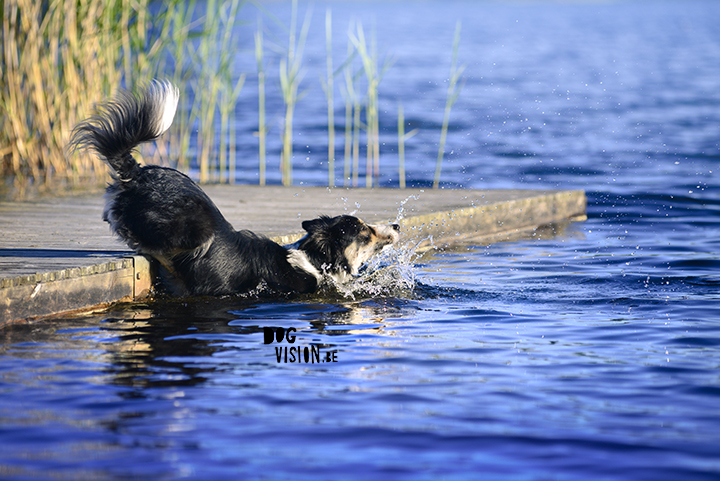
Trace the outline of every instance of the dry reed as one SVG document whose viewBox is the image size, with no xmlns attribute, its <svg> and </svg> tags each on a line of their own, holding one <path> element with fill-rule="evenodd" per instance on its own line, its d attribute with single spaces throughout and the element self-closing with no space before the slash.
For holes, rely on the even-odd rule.
<svg viewBox="0 0 720 481">
<path fill-rule="evenodd" d="M 183 101 L 167 138 L 143 153 L 153 156 L 152 163 L 166 163 L 173 158 L 172 166 L 188 172 L 191 158 L 196 157 L 200 181 L 234 182 L 235 174 L 236 137 L 234 115 L 245 77 L 233 73 L 235 42 L 233 37 L 243 0 L 208 0 L 199 4 L 195 1 L 165 0 L 154 10 L 149 9 L 149 0 L 56 0 L 48 3 L 31 0 L 0 0 L 0 33 L 3 47 L 0 61 L 0 167 L 5 185 L 21 195 L 25 192 L 46 190 L 49 185 L 79 185 L 107 180 L 107 169 L 95 156 L 80 154 L 67 155 L 64 148 L 74 125 L 91 113 L 93 106 L 122 87 L 132 89 L 137 83 L 155 77 L 166 77 L 179 86 Z M 326 75 L 323 81 L 328 103 L 328 186 L 335 184 L 334 76 L 344 75 L 345 124 L 343 184 L 358 186 L 361 129 L 365 130 L 367 142 L 366 187 L 372 187 L 379 175 L 378 87 L 388 63 L 379 70 L 374 38 L 368 46 L 361 23 L 351 24 L 348 31 L 348 56 L 342 66 L 333 72 L 332 60 L 332 15 L 326 10 Z M 294 108 L 302 95 L 298 90 L 302 76 L 302 54 L 310 23 L 310 11 L 297 34 L 297 0 L 293 0 L 287 50 L 280 62 L 280 81 L 285 107 L 282 135 L 281 168 L 283 185 L 292 185 L 292 140 Z M 258 81 L 260 184 L 265 184 L 266 122 L 262 23 L 258 21 L 255 41 Z M 438 185 L 451 108 L 459 93 L 458 81 L 464 68 L 457 66 L 460 23 L 455 32 L 451 72 L 434 184 Z M 405 179 L 404 143 L 415 131 L 405 134 L 402 107 L 398 111 L 398 133 L 401 187 Z M 364 76 L 365 98 L 358 94 L 358 80 Z M 355 69 L 354 59 L 360 58 L 361 68 Z M 261 5 L 252 1 L 266 15 Z"/>
<path fill-rule="evenodd" d="M 95 0 L 84 2 L 65 0 L 47 3 L 30 0 L 4 0 L 2 6 L 2 56 L 0 60 L 0 153 L 2 174 L 6 188 L 21 196 L 31 190 L 42 191 L 48 187 L 85 182 L 96 183 L 105 178 L 105 167 L 97 158 L 88 155 L 79 156 L 73 164 L 67 161 L 64 151 L 71 129 L 91 109 L 92 105 L 117 88 L 122 78 L 117 68 L 120 57 L 118 48 L 102 48 L 108 45 L 120 45 L 124 32 L 137 31 L 137 22 L 129 21 L 123 25 L 113 23 L 121 3 Z"/>
</svg>

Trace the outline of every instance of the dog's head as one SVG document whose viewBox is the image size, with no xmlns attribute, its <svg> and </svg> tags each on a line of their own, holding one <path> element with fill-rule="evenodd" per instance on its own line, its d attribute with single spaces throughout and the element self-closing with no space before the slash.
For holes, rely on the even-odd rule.
<svg viewBox="0 0 720 481">
<path fill-rule="evenodd" d="M 356 275 L 360 267 L 377 253 L 387 246 L 396 243 L 399 239 L 399 228 L 397 224 L 381 225 L 370 225 L 354 216 L 343 215 L 335 217 L 323 216 L 317 219 L 302 222 L 302 227 L 307 231 L 307 235 L 299 242 L 298 248 L 303 251 L 311 262 L 319 270 L 325 272 L 342 283 L 352 275 Z"/>
</svg>

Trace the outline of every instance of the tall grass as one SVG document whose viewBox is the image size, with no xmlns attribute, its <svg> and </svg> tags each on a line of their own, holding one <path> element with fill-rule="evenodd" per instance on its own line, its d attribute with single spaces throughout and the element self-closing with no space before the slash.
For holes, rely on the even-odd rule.
<svg viewBox="0 0 720 481">
<path fill-rule="evenodd" d="M 138 83 L 156 77 L 171 79 L 180 88 L 181 102 L 173 127 L 163 140 L 143 151 L 143 156 L 153 163 L 163 163 L 187 171 L 197 164 L 200 181 L 234 182 L 237 142 L 235 111 L 246 79 L 234 63 L 238 50 L 243 48 L 236 40 L 240 12 L 248 0 L 164 0 L 149 7 L 151 0 L 56 0 L 44 3 L 33 0 L 0 0 L 0 36 L 2 52 L 0 59 L 0 170 L 5 184 L 21 194 L 55 185 L 101 184 L 107 177 L 107 169 L 95 156 L 80 154 L 66 155 L 64 149 L 73 126 L 92 112 L 93 106 L 122 88 L 134 89 Z M 323 80 L 327 102 L 328 140 L 328 186 L 335 184 L 335 75 L 344 77 L 344 153 L 343 184 L 358 187 L 361 132 L 366 134 L 366 187 L 376 186 L 380 171 L 379 86 L 389 61 L 380 69 L 374 37 L 368 42 L 360 22 L 350 24 L 347 35 L 348 43 L 347 57 L 341 67 L 333 70 L 332 15 L 327 9 L 325 23 L 326 73 Z M 292 146 L 294 109 L 304 93 L 298 90 L 303 77 L 302 56 L 310 25 L 309 10 L 298 32 L 297 0 L 293 0 L 286 47 L 279 63 L 279 77 L 284 105 L 281 133 L 281 168 L 283 185 L 292 185 Z M 268 124 L 266 108 L 266 67 L 262 21 L 257 20 L 255 42 L 258 82 L 259 183 L 265 185 Z M 458 81 L 464 68 L 457 66 L 460 24 L 455 31 L 451 73 L 435 178 L 437 187 L 451 109 L 459 92 Z M 404 144 L 416 131 L 405 134 L 402 106 L 398 113 L 398 140 L 401 186 L 405 179 Z M 250 0 L 265 15 L 272 17 L 259 3 Z"/>
<path fill-rule="evenodd" d="M 362 109 L 360 96 L 358 94 L 355 85 L 358 78 L 362 72 L 353 73 L 353 61 L 357 53 L 354 49 L 351 38 L 351 30 L 348 31 L 348 57 L 342 68 L 344 80 L 345 120 L 344 173 L 344 186 L 358 187 L 359 169 L 359 149 L 360 117 Z"/>
<path fill-rule="evenodd" d="M 461 26 L 460 20 L 456 25 L 453 42 L 451 66 L 446 99 L 443 121 L 441 129 L 441 134 L 434 178 L 433 188 L 437 189 L 439 186 L 442 164 L 449 123 L 450 112 L 460 93 L 462 86 L 457 84 L 466 66 L 457 66 Z"/>
<path fill-rule="evenodd" d="M 343 95 L 345 104 L 344 127 L 344 160 L 343 181 L 345 188 L 350 185 L 352 170 L 352 141 L 353 137 L 352 130 L 353 129 L 352 116 L 354 100 L 354 88 L 352 78 L 351 68 L 348 64 L 343 70 L 345 81 L 345 88 Z M 352 53 L 352 47 L 348 42 L 349 50 L 348 54 Z"/>
<path fill-rule="evenodd" d="M 47 185 L 85 181 L 98 181 L 98 177 L 104 176 L 105 166 L 93 156 L 80 156 L 75 163 L 67 163 L 64 152 L 70 131 L 95 102 L 117 88 L 122 77 L 117 68 L 120 58 L 118 48 L 106 49 L 104 45 L 121 43 L 124 35 L 138 31 L 138 22 L 114 23 L 124 6 L 119 0 L 113 2 L 94 0 L 79 2 L 68 0 L 46 3 L 33 0 L 4 0 L 2 4 L 1 29 L 2 56 L 0 60 L 0 152 L 2 175 L 7 187 L 22 195 L 31 189 L 42 188 Z"/>
<path fill-rule="evenodd" d="M 292 147 L 293 137 L 293 123 L 295 107 L 299 99 L 298 90 L 303 74 L 301 70 L 303 51 L 310 23 L 310 11 L 306 12 L 306 16 L 301 29 L 300 35 L 296 40 L 297 0 L 293 0 L 287 55 L 280 62 L 280 80 L 283 99 L 286 107 L 282 136 L 282 149 L 281 162 L 282 184 L 286 186 L 292 185 L 292 165 L 293 151 Z"/>
<path fill-rule="evenodd" d="M 266 182 L 266 149 L 267 127 L 265 116 L 265 74 L 263 56 L 264 58 L 262 23 L 261 18 L 258 21 L 258 28 L 255 34 L 255 56 L 257 65 L 258 97 L 258 129 L 257 134 L 259 141 L 258 145 L 259 171 L 259 185 L 264 186 Z"/>
<path fill-rule="evenodd" d="M 226 172 L 227 146 L 229 134 L 229 114 L 233 111 L 246 76 L 240 75 L 236 81 L 232 81 L 232 53 L 230 47 L 230 42 L 240 6 L 244 3 L 239 0 L 231 0 L 219 5 L 216 0 L 207 0 L 203 30 L 203 34 L 197 43 L 197 47 L 190 54 L 193 66 L 200 66 L 196 83 L 200 90 L 194 95 L 199 127 L 198 136 L 199 151 L 197 160 L 200 170 L 200 182 L 206 182 L 213 180 L 226 180 Z M 220 114 L 220 131 L 217 139 L 216 115 Z M 211 172 L 215 172 L 215 178 L 211 178 Z M 187 48 L 193 48 L 191 43 Z M 218 165 L 214 165 L 217 158 Z"/>
<path fill-rule="evenodd" d="M 356 26 L 356 31 L 351 33 L 351 40 L 361 59 L 367 82 L 366 107 L 366 132 L 367 138 L 366 187 L 370 188 L 373 184 L 373 178 L 379 176 L 379 134 L 378 111 L 378 88 L 380 77 L 377 65 L 377 57 L 374 43 L 368 48 L 362 25 L 359 21 Z"/>
<path fill-rule="evenodd" d="M 57 0 L 50 2 L 27 0 L 2 0 L 0 13 L 2 49 L 0 65 L 0 168 L 6 189 L 16 196 L 22 196 L 30 191 L 48 190 L 51 186 L 99 183 L 107 179 L 107 169 L 95 156 L 80 154 L 66 155 L 64 148 L 74 125 L 87 116 L 95 104 L 113 94 L 121 87 L 133 89 L 137 83 L 158 76 L 171 78 L 181 89 L 182 98 L 187 98 L 188 83 L 199 86 L 192 91 L 195 102 L 178 115 L 168 142 L 161 142 L 150 155 L 162 155 L 171 150 L 179 168 L 187 170 L 192 137 L 199 128 L 199 163 L 203 182 L 210 179 L 211 159 L 218 158 L 221 179 L 234 178 L 235 136 L 231 119 L 244 77 L 232 79 L 230 42 L 242 0 L 208 0 L 204 11 L 198 12 L 194 1 L 168 0 L 150 16 L 149 0 Z M 217 112 L 220 118 L 219 146 L 215 146 L 218 134 L 214 126 Z"/>
<path fill-rule="evenodd" d="M 371 188 L 373 184 L 373 179 L 379 179 L 380 157 L 379 122 L 378 89 L 383 76 L 392 63 L 387 58 L 382 68 L 378 68 L 378 60 L 376 43 L 373 35 L 369 46 L 366 40 L 362 24 L 357 22 L 355 31 L 350 31 L 350 38 L 361 60 L 367 85 L 367 90 L 365 102 L 367 146 L 366 153 L 367 157 L 366 172 L 366 187 Z"/>
<path fill-rule="evenodd" d="M 401 102 L 398 107 L 398 123 L 397 127 L 398 133 L 398 163 L 399 185 L 401 189 L 406 189 L 405 166 L 405 141 L 418 133 L 418 129 L 417 128 L 405 134 L 405 119 L 403 106 Z"/>
<path fill-rule="evenodd" d="M 335 183 L 335 168 L 334 164 L 335 160 L 335 131 L 334 108 L 334 80 L 335 72 L 333 71 L 332 52 L 332 19 L 331 12 L 328 8 L 326 11 L 326 79 L 323 86 L 325 91 L 328 107 L 327 111 L 328 123 L 328 187 L 334 187 Z"/>
</svg>

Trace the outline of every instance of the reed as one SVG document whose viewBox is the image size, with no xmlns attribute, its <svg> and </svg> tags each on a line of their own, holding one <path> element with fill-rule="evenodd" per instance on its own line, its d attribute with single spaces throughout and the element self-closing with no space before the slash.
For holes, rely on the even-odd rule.
<svg viewBox="0 0 720 481">
<path fill-rule="evenodd" d="M 374 46 L 368 47 L 365 37 L 362 24 L 358 21 L 355 32 L 350 32 L 350 38 L 361 59 L 367 83 L 366 106 L 365 105 L 366 119 L 366 134 L 367 138 L 366 163 L 366 187 L 371 188 L 373 184 L 373 178 L 377 176 L 379 172 L 379 146 L 377 122 L 378 113 L 377 106 L 379 75 L 377 65 L 377 58 Z"/>
<path fill-rule="evenodd" d="M 197 161 L 200 168 L 200 183 L 215 180 L 225 181 L 226 166 L 221 164 L 226 161 L 226 146 L 228 135 L 228 122 L 222 122 L 223 111 L 229 117 L 229 112 L 233 110 L 244 81 L 244 75 L 232 84 L 230 41 L 239 9 L 243 2 L 232 0 L 219 5 L 216 0 L 207 0 L 205 14 L 204 30 L 191 57 L 194 65 L 192 69 L 199 73 L 197 84 L 200 90 L 195 92 L 194 98 L 199 102 L 198 122 L 199 126 L 198 137 L 199 152 Z M 220 125 L 219 138 L 215 119 L 220 114 Z M 217 158 L 218 165 L 214 165 Z"/>
<path fill-rule="evenodd" d="M 405 168 L 405 141 L 417 134 L 418 130 L 417 128 L 405 134 L 405 119 L 403 106 L 401 102 L 398 106 L 398 123 L 397 127 L 398 133 L 398 164 L 399 186 L 402 190 L 406 188 Z"/>
<path fill-rule="evenodd" d="M 361 113 L 363 109 L 358 96 L 356 96 L 353 106 L 353 143 L 352 147 L 353 153 L 352 152 L 353 162 L 353 178 L 352 187 L 358 187 L 359 183 L 359 168 L 360 146 Z"/>
<path fill-rule="evenodd" d="M 285 106 L 285 113 L 282 136 L 282 149 L 281 162 L 282 184 L 286 186 L 292 185 L 292 158 L 293 122 L 295 107 L 299 99 L 298 90 L 303 74 L 301 70 L 303 50 L 310 23 L 310 11 L 307 11 L 299 36 L 296 40 L 297 0 L 293 0 L 287 55 L 280 62 L 280 80 L 282 93 Z"/>
<path fill-rule="evenodd" d="M 461 22 L 458 21 L 455 28 L 451 66 L 446 99 L 443 121 L 441 129 L 441 134 L 434 178 L 433 187 L 435 189 L 439 188 L 440 177 L 449 122 L 450 112 L 460 93 L 462 86 L 458 82 L 466 66 L 457 66 L 461 26 Z"/>
<path fill-rule="evenodd" d="M 351 164 L 352 134 L 352 110 L 353 112 L 352 86 L 347 87 L 343 94 L 345 105 L 344 128 L 344 160 L 343 183 L 346 188 L 350 185 L 352 169 Z M 350 70 L 349 68 L 345 70 L 346 82 L 347 85 L 347 74 Z"/>
<path fill-rule="evenodd" d="M 220 91 L 218 107 L 220 114 L 219 170 L 220 174 L 220 182 L 234 183 L 235 179 L 236 147 L 235 122 L 231 120 L 230 116 L 235 113 L 235 107 L 245 81 L 245 74 L 240 74 L 235 81 L 232 76 L 232 50 L 230 44 L 239 9 L 244 2 L 237 0 L 230 0 L 221 10 L 223 17 L 222 39 L 220 45 L 220 60 L 218 72 L 220 79 Z"/>
<path fill-rule="evenodd" d="M 178 161 L 174 166 L 185 171 L 189 166 L 191 139 L 200 132 L 198 162 L 201 168 L 201 180 L 207 181 L 216 164 L 209 159 L 219 159 L 220 180 L 234 179 L 235 136 L 232 115 L 245 77 L 231 78 L 232 33 L 243 0 L 207 0 L 201 12 L 194 1 L 166 0 L 151 10 L 149 0 L 57 0 L 50 2 L 27 0 L 2 0 L 0 14 L 2 49 L 0 60 L 0 171 L 13 196 L 20 197 L 32 191 L 43 191 L 59 185 L 99 184 L 107 179 L 107 169 L 97 157 L 80 153 L 67 155 L 64 149 L 73 126 L 92 112 L 93 105 L 112 95 L 122 86 L 132 90 L 140 82 L 155 77 L 169 78 L 181 89 L 181 99 L 195 98 L 190 105 L 182 104 L 168 138 L 145 150 L 156 163 L 164 163 L 170 151 Z M 215 128 L 218 113 L 220 128 Z"/>
<path fill-rule="evenodd" d="M 327 57 L 326 64 L 326 79 L 323 86 L 326 94 L 327 103 L 328 133 L 328 187 L 335 187 L 335 131 L 334 108 L 334 80 L 335 72 L 333 71 L 332 48 L 332 20 L 331 11 L 328 9 L 326 13 L 325 25 L 326 29 L 326 53 Z"/>
<path fill-rule="evenodd" d="M 235 123 L 231 116 L 235 111 L 237 100 L 242 89 L 246 78 L 245 74 L 240 75 L 232 86 L 232 79 L 226 75 L 224 77 L 220 94 L 220 100 L 218 105 L 221 117 L 219 161 L 220 178 L 220 182 L 234 183 L 236 177 L 235 173 L 236 159 L 236 134 Z M 225 173 L 227 168 L 227 177 Z"/>
<path fill-rule="evenodd" d="M 264 58 L 262 23 L 261 18 L 258 21 L 258 28 L 255 34 L 255 56 L 257 65 L 258 87 L 258 129 L 257 134 L 259 141 L 258 147 L 259 163 L 259 185 L 264 186 L 266 182 L 266 146 L 267 130 L 265 104 L 265 74 L 263 56 Z"/>
<path fill-rule="evenodd" d="M 392 63 L 387 58 L 382 68 L 378 68 L 377 50 L 374 35 L 368 47 L 361 22 L 357 22 L 355 31 L 350 31 L 350 38 L 361 60 L 367 84 L 366 105 L 365 103 L 367 144 L 366 187 L 371 188 L 373 184 L 373 179 L 379 179 L 380 150 L 379 133 L 378 88 L 383 76 Z"/>
<path fill-rule="evenodd" d="M 0 167 L 4 182 L 21 195 L 24 191 L 42 190 L 49 185 L 79 185 L 86 182 L 101 183 L 107 179 L 107 168 L 94 156 L 80 153 L 69 156 L 63 151 L 73 126 L 92 112 L 93 105 L 113 94 L 121 87 L 134 89 L 138 83 L 155 77 L 168 78 L 179 87 L 182 102 L 170 132 L 154 146 L 144 147 L 143 156 L 151 156 L 153 163 L 166 164 L 173 158 L 172 166 L 188 172 L 191 158 L 197 159 L 200 181 L 234 182 L 235 174 L 236 137 L 234 115 L 246 76 L 235 74 L 233 62 L 238 48 L 234 38 L 240 10 L 249 0 L 165 0 L 150 7 L 150 0 L 54 0 L 48 3 L 31 0 L 0 0 L 0 28 L 2 55 L 0 59 Z M 332 14 L 327 9 L 325 23 L 326 72 L 322 80 L 327 100 L 328 138 L 328 186 L 335 186 L 336 137 L 334 104 L 335 75 L 344 76 L 344 184 L 358 186 L 361 130 L 365 130 L 367 145 L 366 187 L 377 183 L 380 162 L 378 88 L 389 61 L 380 69 L 374 37 L 367 41 L 361 23 L 349 24 L 347 57 L 341 66 L 333 71 Z M 303 77 L 302 60 L 312 12 L 308 11 L 299 30 L 297 0 L 293 0 L 286 50 L 278 65 L 284 108 L 281 157 L 282 184 L 292 185 L 292 161 L 293 119 L 297 103 L 304 94 L 298 90 Z M 259 182 L 265 184 L 267 144 L 266 80 L 262 22 L 258 20 L 255 41 L 258 81 Z M 451 109 L 459 93 L 458 81 L 464 67 L 456 67 L 460 26 L 458 22 L 454 38 L 452 67 L 435 178 L 437 188 Z M 401 186 L 405 185 L 405 143 L 415 132 L 405 133 L 402 104 L 398 112 L 399 173 Z M 279 23 L 259 2 L 251 1 L 268 17 Z"/>
<path fill-rule="evenodd" d="M 123 33 L 138 31 L 134 22 L 123 25 L 113 23 L 123 8 L 131 8 L 121 3 L 96 0 L 84 2 L 63 0 L 47 3 L 30 0 L 3 0 L 2 7 L 0 36 L 2 47 L 0 63 L 0 168 L 5 186 L 15 196 L 22 196 L 33 190 L 43 191 L 50 187 L 85 182 L 96 183 L 105 178 L 105 167 L 97 158 L 88 155 L 78 156 L 74 163 L 67 162 L 64 151 L 71 129 L 90 109 L 92 105 L 118 86 L 122 76 L 117 67 L 119 60 L 118 49 L 104 49 L 104 45 L 120 43 Z M 86 61 L 93 58 L 92 66 Z"/>
<path fill-rule="evenodd" d="M 343 73 L 344 81 L 344 87 L 343 94 L 345 102 L 344 173 L 344 185 L 347 187 L 351 185 L 356 188 L 358 184 L 360 115 L 362 110 L 360 99 L 356 92 L 355 84 L 361 72 L 353 73 L 353 62 L 358 53 L 354 48 L 351 39 L 351 32 L 349 29 L 348 36 L 347 58 L 341 69 Z"/>
</svg>

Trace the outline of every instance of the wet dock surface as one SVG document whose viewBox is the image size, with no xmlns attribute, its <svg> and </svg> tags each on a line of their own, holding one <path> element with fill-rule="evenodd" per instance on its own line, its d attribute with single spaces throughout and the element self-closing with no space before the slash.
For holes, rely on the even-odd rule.
<svg viewBox="0 0 720 481">
<path fill-rule="evenodd" d="M 248 229 L 268 236 L 282 243 L 290 243 L 302 236 L 301 222 L 322 215 L 353 214 L 370 223 L 397 222 L 402 228 L 401 241 L 423 248 L 450 244 L 471 238 L 488 241 L 549 224 L 581 217 L 585 214 L 586 198 L 582 191 L 386 189 L 301 188 L 213 185 L 203 187 L 235 229 Z M 142 297 L 152 281 L 147 263 L 111 234 L 108 225 L 102 221 L 103 199 L 100 194 L 53 198 L 30 202 L 0 202 L 0 324 Z"/>
</svg>

